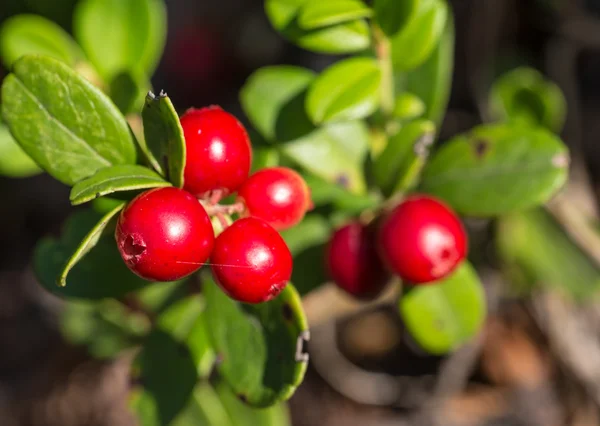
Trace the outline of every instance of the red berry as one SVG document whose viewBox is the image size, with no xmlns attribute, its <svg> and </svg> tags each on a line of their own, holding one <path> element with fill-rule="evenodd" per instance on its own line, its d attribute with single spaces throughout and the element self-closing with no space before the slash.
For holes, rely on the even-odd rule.
<svg viewBox="0 0 600 426">
<path fill-rule="evenodd" d="M 326 267 L 329 274 L 337 286 L 356 298 L 366 300 L 374 299 L 382 292 L 389 280 L 390 276 L 377 252 L 374 232 L 369 228 L 358 222 L 352 222 L 335 231 L 326 249 Z"/>
<path fill-rule="evenodd" d="M 312 206 L 309 188 L 303 178 L 294 170 L 284 167 L 264 168 L 252 175 L 238 190 L 238 196 L 245 205 L 247 215 L 262 219 L 278 230 L 283 230 L 294 226 L 302 220 L 305 214 Z"/>
<path fill-rule="evenodd" d="M 250 217 L 237 220 L 220 234 L 216 239 L 211 258 L 211 268 L 214 276 L 221 289 L 233 299 L 246 303 L 258 303 L 270 300 L 278 295 L 290 280 L 292 269 L 292 255 L 284 240 L 276 230 L 260 219 Z"/>
<path fill-rule="evenodd" d="M 186 142 L 186 162 L 184 172 L 184 189 L 199 197 L 205 197 L 210 191 L 223 190 L 225 195 L 235 191 L 248 177 L 251 165 L 252 155 L 250 140 L 245 128 L 234 116 L 217 106 L 212 106 L 200 109 L 190 109 L 180 119 Z"/>
<path fill-rule="evenodd" d="M 416 284 L 429 282 L 443 278 L 453 271 L 460 262 L 465 258 L 467 250 L 467 238 L 463 225 L 455 213 L 441 201 L 426 195 L 414 195 L 407 198 L 401 203 L 384 219 L 379 232 L 379 243 L 382 256 L 387 265 L 404 280 Z"/>
<path fill-rule="evenodd" d="M 171 281 L 180 279 L 198 270 L 210 255 L 214 242 L 214 232 L 208 215 L 197 199 L 184 190 L 172 187 L 148 190 L 139 195 L 130 202 L 120 214 L 115 233 L 118 249 L 127 266 L 137 275 L 150 281 Z"/>
</svg>

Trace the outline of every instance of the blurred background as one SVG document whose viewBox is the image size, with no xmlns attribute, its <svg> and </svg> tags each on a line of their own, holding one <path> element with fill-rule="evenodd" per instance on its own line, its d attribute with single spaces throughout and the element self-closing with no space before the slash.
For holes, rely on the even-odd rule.
<svg viewBox="0 0 600 426">
<path fill-rule="evenodd" d="M 600 425 L 600 304 L 593 301 L 578 307 L 548 291 L 520 297 L 505 296 L 506 281 L 498 272 L 488 222 L 469 222 L 473 244 L 482 249 L 472 255 L 488 291 L 489 317 L 482 336 L 448 358 L 427 356 L 401 338 L 403 332 L 396 315 L 378 307 L 337 324 L 325 322 L 314 330 L 310 348 L 312 358 L 306 380 L 289 403 L 294 426 L 362 425 Z M 47 175 L 21 179 L 0 178 L 0 406 L 0 426 L 123 426 L 136 424 L 126 405 L 128 360 L 99 361 L 61 339 L 56 319 L 60 303 L 37 285 L 29 264 L 36 240 L 58 231 L 70 211 L 69 189 Z M 569 194 L 595 218 L 600 177 L 600 0 L 451 0 L 457 33 L 452 93 L 449 108 L 441 130 L 442 140 L 486 120 L 484 106 L 492 80 L 499 74 L 521 64 L 537 68 L 563 90 L 569 107 L 562 137 L 573 152 L 573 177 Z M 169 28 L 165 53 L 152 80 L 154 89 L 166 91 L 179 110 L 217 103 L 243 119 L 238 100 L 238 91 L 250 73 L 262 66 L 273 64 L 294 64 L 320 71 L 339 58 L 310 53 L 287 42 L 270 27 L 261 0 L 167 0 Z M 0 22 L 21 12 L 43 15 L 71 31 L 72 12 L 77 0 L 0 0 Z M 0 79 L 8 72 L 0 66 Z"/>
</svg>

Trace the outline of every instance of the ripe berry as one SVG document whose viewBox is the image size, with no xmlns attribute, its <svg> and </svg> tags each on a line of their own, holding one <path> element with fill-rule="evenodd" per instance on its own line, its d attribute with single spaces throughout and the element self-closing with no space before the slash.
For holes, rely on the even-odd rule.
<svg viewBox="0 0 600 426">
<path fill-rule="evenodd" d="M 260 219 L 250 217 L 237 220 L 220 234 L 216 239 L 211 259 L 211 268 L 215 279 L 223 291 L 233 299 L 246 303 L 258 303 L 270 300 L 278 295 L 290 280 L 292 269 L 292 255 L 284 240 L 276 230 Z"/>
<path fill-rule="evenodd" d="M 368 300 L 376 298 L 383 290 L 389 280 L 390 276 L 378 254 L 375 243 L 375 236 L 373 230 L 358 222 L 351 222 L 337 230 L 332 236 L 326 249 L 326 269 L 336 285 L 351 295 L 359 299 Z"/>
<path fill-rule="evenodd" d="M 213 106 L 200 109 L 189 109 L 180 119 L 186 142 L 186 162 L 184 172 L 184 189 L 199 197 L 205 197 L 210 191 L 223 190 L 225 195 L 235 191 L 248 177 L 251 165 L 252 157 L 250 139 L 244 127 L 234 116 L 217 106 Z"/>
<path fill-rule="evenodd" d="M 214 232 L 208 215 L 197 199 L 184 190 L 172 187 L 148 190 L 139 195 L 130 202 L 121 213 L 116 227 L 115 236 L 120 254 L 130 270 L 142 278 L 153 281 L 171 281 L 180 279 L 198 270 L 208 258 L 214 243 Z"/>
<path fill-rule="evenodd" d="M 429 282 L 443 278 L 453 271 L 460 262 L 465 258 L 467 250 L 467 238 L 463 225 L 455 213 L 441 201 L 426 195 L 414 195 L 407 198 L 401 203 L 384 219 L 379 232 L 379 243 L 382 256 L 387 265 L 404 280 L 417 284 Z"/>
<path fill-rule="evenodd" d="M 245 214 L 262 219 L 278 230 L 282 230 L 292 227 L 301 221 L 306 213 L 312 206 L 309 189 L 303 178 L 294 170 L 284 167 L 264 168 L 252 175 L 238 190 L 238 196 L 244 204 L 246 209 Z"/>
</svg>

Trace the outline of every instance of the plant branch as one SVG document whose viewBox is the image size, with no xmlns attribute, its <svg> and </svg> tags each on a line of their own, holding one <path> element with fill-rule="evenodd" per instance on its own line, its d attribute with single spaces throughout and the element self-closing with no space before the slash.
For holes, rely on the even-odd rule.
<svg viewBox="0 0 600 426">
<path fill-rule="evenodd" d="M 394 76 L 391 55 L 391 45 L 390 41 L 380 28 L 375 23 L 373 26 L 374 42 L 374 46 L 381 70 L 381 109 L 385 117 L 386 121 L 388 121 L 393 113 L 395 101 Z"/>
</svg>

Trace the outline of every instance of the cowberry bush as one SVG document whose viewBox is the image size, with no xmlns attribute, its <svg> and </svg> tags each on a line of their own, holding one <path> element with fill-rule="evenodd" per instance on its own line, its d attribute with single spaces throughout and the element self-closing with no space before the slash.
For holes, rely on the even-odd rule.
<svg viewBox="0 0 600 426">
<path fill-rule="evenodd" d="M 499 223 L 501 258 L 517 276 L 538 283 L 537 277 L 552 274 L 564 264 L 559 253 L 549 262 L 528 248 L 552 240 L 549 217 L 543 206 L 568 180 L 569 153 L 557 134 L 563 126 L 565 103 L 560 90 L 535 70 L 521 67 L 501 75 L 490 90 L 489 121 L 443 142 L 437 138 L 451 90 L 454 37 L 452 12 L 445 0 L 265 0 L 265 13 L 281 36 L 304 49 L 335 57 L 336 61 L 321 72 L 290 65 L 267 66 L 253 72 L 238 96 L 246 117 L 237 117 L 215 105 L 202 105 L 180 112 L 165 92 L 151 87 L 150 79 L 165 48 L 166 10 L 162 0 L 81 0 L 74 16 L 74 38 L 54 23 L 34 15 L 14 16 L 0 28 L 0 55 L 11 72 L 2 82 L 0 142 L 0 173 L 20 178 L 44 172 L 71 188 L 70 202 L 76 206 L 58 238 L 49 237 L 39 242 L 32 263 L 44 289 L 66 300 L 61 324 L 66 337 L 101 358 L 135 350 L 131 403 L 143 425 L 234 424 L 241 418 L 248 424 L 281 425 L 290 423 L 285 404 L 302 381 L 307 366 L 309 329 L 301 298 L 324 285 L 336 285 L 345 296 L 368 303 L 392 291 L 400 315 L 415 344 L 432 355 L 449 354 L 478 334 L 486 316 L 485 292 L 476 271 L 467 258 L 470 246 L 464 218 L 491 218 Z M 588 265 L 573 265 L 582 274 Z"/>
</svg>

